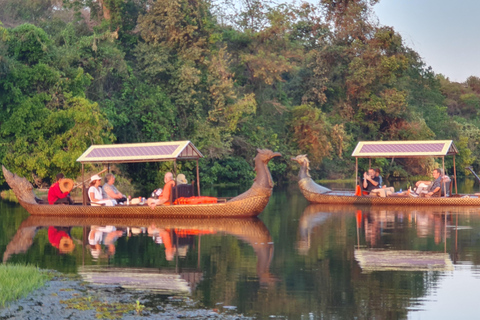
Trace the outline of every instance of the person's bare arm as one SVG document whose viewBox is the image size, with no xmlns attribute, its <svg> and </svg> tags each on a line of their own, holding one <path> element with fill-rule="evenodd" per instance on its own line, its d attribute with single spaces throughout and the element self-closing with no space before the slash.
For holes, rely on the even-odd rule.
<svg viewBox="0 0 480 320">
<path fill-rule="evenodd" d="M 436 188 L 432 191 L 431 191 L 424 196 L 426 197 L 430 197 L 434 195 L 436 193 L 442 188 L 438 187 Z"/>
<path fill-rule="evenodd" d="M 108 188 L 105 190 L 108 196 L 114 199 L 121 199 L 123 196 L 123 194 L 119 192 L 120 193 L 116 193 L 110 188 Z"/>
<path fill-rule="evenodd" d="M 417 187 L 421 184 L 424 183 L 422 184 L 430 185 L 431 183 L 431 181 L 417 181 L 416 183 L 416 187 Z"/>
<path fill-rule="evenodd" d="M 90 192 L 89 195 L 90 200 L 91 202 L 95 202 L 100 201 L 95 198 L 95 194 L 94 192 Z"/>
</svg>

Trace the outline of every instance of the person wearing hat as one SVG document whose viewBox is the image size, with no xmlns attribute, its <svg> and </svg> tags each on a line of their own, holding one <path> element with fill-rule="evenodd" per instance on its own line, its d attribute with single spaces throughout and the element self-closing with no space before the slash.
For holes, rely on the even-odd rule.
<svg viewBox="0 0 480 320">
<path fill-rule="evenodd" d="M 52 246 L 58 249 L 61 254 L 69 253 L 73 251 L 75 247 L 75 245 L 68 231 L 63 228 L 59 227 L 49 226 L 48 231 L 48 239 Z"/>
<path fill-rule="evenodd" d="M 52 205 L 55 204 L 73 204 L 73 200 L 71 198 L 69 194 L 73 187 L 73 181 L 70 179 L 64 179 L 64 174 L 60 173 L 56 175 L 56 182 L 49 188 L 48 195 L 48 203 Z"/>
<path fill-rule="evenodd" d="M 179 174 L 176 179 L 176 184 L 179 185 L 183 184 L 187 184 L 188 182 L 184 174 Z"/>
<path fill-rule="evenodd" d="M 117 203 L 113 201 L 115 200 L 103 199 L 103 195 L 101 189 L 100 191 L 101 177 L 96 174 L 91 177 L 91 179 L 90 186 L 88 190 L 88 195 L 92 206 L 106 205 L 107 206 L 113 206 Z"/>
</svg>

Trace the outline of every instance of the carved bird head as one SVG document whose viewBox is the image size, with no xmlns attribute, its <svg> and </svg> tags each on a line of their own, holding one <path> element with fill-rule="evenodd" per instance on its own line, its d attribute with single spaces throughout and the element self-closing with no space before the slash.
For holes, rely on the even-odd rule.
<svg viewBox="0 0 480 320">
<path fill-rule="evenodd" d="M 257 149 L 257 156 L 254 158 L 257 159 L 257 157 L 263 161 L 261 162 L 268 163 L 272 158 L 277 157 L 282 155 L 278 152 L 274 152 L 268 149 Z"/>
<path fill-rule="evenodd" d="M 293 161 L 295 161 L 301 165 L 306 165 L 307 169 L 310 170 L 309 165 L 309 161 L 306 154 L 302 155 L 299 155 L 290 159 Z"/>
</svg>

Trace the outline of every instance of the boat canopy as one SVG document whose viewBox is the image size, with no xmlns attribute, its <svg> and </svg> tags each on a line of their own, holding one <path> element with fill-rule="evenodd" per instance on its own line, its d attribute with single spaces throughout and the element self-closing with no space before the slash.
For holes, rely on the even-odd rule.
<svg viewBox="0 0 480 320">
<path fill-rule="evenodd" d="M 449 155 L 453 155 L 453 165 L 455 185 L 455 193 L 457 193 L 457 183 L 456 174 L 455 155 L 458 154 L 458 150 L 452 140 L 422 140 L 418 141 L 362 141 L 358 143 L 352 154 L 352 155 L 356 160 L 356 170 L 355 174 L 356 178 L 356 184 L 358 184 L 358 158 L 369 158 L 371 163 L 371 158 L 408 158 L 431 157 L 441 157 L 443 172 L 445 172 L 445 156 Z M 372 165 L 369 162 L 369 167 Z"/>
<path fill-rule="evenodd" d="M 373 158 L 377 157 L 390 158 L 425 157 L 443 157 L 447 155 L 453 155 L 458 154 L 458 150 L 452 140 L 429 140 L 425 141 L 362 141 L 358 143 L 352 154 L 353 157 L 360 158 Z"/>
<path fill-rule="evenodd" d="M 82 163 L 83 204 L 85 205 L 87 197 L 85 190 L 84 164 L 89 163 L 102 163 L 108 166 L 108 172 L 111 163 L 128 163 L 149 162 L 172 161 L 174 165 L 173 176 L 177 177 L 177 160 L 196 160 L 197 193 L 200 197 L 200 187 L 199 164 L 198 160 L 203 157 L 202 153 L 195 147 L 191 141 L 175 141 L 171 142 L 161 142 L 139 143 L 100 145 L 91 145 L 76 161 Z"/>
<path fill-rule="evenodd" d="M 191 141 L 176 141 L 172 142 L 162 142 L 140 143 L 101 145 L 91 145 L 76 161 L 83 163 L 122 163 L 145 162 L 173 161 L 178 160 L 197 160 L 204 157 L 199 150 L 195 147 Z"/>
</svg>

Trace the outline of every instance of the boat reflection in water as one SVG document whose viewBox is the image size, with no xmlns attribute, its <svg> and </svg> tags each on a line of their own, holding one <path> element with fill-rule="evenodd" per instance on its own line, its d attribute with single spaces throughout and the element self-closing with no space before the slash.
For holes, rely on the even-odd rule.
<svg viewBox="0 0 480 320">
<path fill-rule="evenodd" d="M 269 231 L 259 218 L 237 219 L 177 219 L 155 218 L 100 218 L 29 216 L 20 226 L 4 252 L 3 259 L 4 264 L 13 255 L 27 252 L 34 242 L 35 236 L 40 229 L 47 229 L 50 243 L 58 250 L 58 254 L 72 254 L 81 255 L 81 263 L 77 266 L 78 272 L 86 282 L 109 285 L 118 285 L 124 288 L 149 290 L 165 294 L 189 294 L 202 279 L 201 260 L 201 243 L 202 237 L 219 233 L 231 235 L 249 244 L 253 249 L 257 257 L 257 275 L 260 283 L 269 283 L 274 279 L 269 272 L 274 247 Z M 116 252 L 116 242 L 123 237 L 128 237 L 128 240 L 138 236 L 150 237 L 155 244 L 165 247 L 165 260 L 175 262 L 175 267 L 152 268 L 130 261 L 135 267 L 112 266 L 109 262 Z M 190 248 L 195 246 L 198 251 L 196 268 L 179 268 L 179 259 L 185 258 Z M 84 235 L 78 239 L 70 235 L 71 228 L 75 228 Z M 70 239 L 70 246 L 62 245 L 67 242 L 64 238 Z"/>
<path fill-rule="evenodd" d="M 352 206 L 340 206 L 315 204 L 307 206 L 299 222 L 297 249 L 300 254 L 307 255 L 312 246 L 313 239 L 322 237 L 323 228 L 329 228 L 334 217 L 348 216 L 355 215 L 356 229 L 356 241 L 354 251 L 354 257 L 363 272 L 382 271 L 452 271 L 456 254 L 458 230 L 463 229 L 458 224 L 458 214 L 479 214 L 480 210 L 475 208 L 433 207 L 412 208 L 408 207 Z M 455 244 L 453 252 L 447 252 L 447 239 L 454 237 Z M 427 238 L 433 238 L 433 243 L 428 242 Z M 417 240 L 411 240 L 412 236 L 416 236 Z"/>
</svg>

